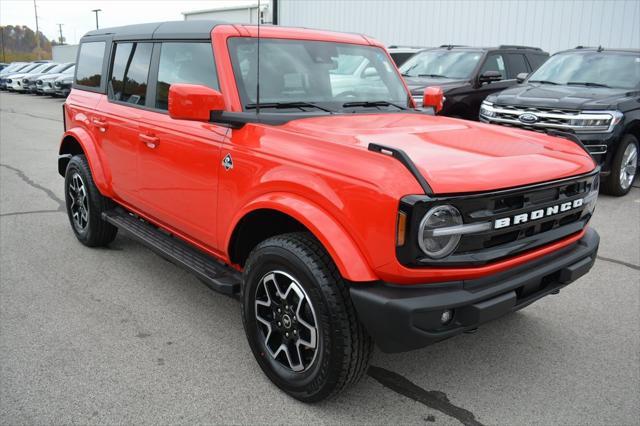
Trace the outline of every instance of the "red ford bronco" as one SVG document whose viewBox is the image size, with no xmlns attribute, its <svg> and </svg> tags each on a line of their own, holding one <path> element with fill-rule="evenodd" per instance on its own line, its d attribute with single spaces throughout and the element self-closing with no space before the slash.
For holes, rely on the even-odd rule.
<svg viewBox="0 0 640 426">
<path fill-rule="evenodd" d="M 589 271 L 595 260 L 600 237 L 588 224 L 595 207 L 599 183 L 598 171 L 590 155 L 575 141 L 521 130 L 436 116 L 415 106 L 406 85 L 382 44 L 366 36 L 301 29 L 220 24 L 206 20 L 139 25 L 93 31 L 81 39 L 73 88 L 64 106 L 65 130 L 59 151 L 58 170 L 64 176 L 67 211 L 74 234 L 89 247 L 109 245 L 119 229 L 192 272 L 214 289 L 241 298 L 243 322 L 250 348 L 263 371 L 280 388 L 302 401 L 318 401 L 357 381 L 367 368 L 374 342 L 385 352 L 410 351 L 477 328 L 480 324 L 521 308 L 564 287 Z M 424 102 L 437 108 L 438 97 L 427 90 Z"/>
</svg>

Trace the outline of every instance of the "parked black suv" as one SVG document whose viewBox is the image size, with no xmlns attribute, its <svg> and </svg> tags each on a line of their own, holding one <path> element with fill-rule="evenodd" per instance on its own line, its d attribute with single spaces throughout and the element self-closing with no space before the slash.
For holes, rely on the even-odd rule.
<svg viewBox="0 0 640 426">
<path fill-rule="evenodd" d="M 527 79 L 525 84 L 489 96 L 483 104 L 480 113 L 481 121 L 540 131 L 560 131 L 570 133 L 582 142 L 602 167 L 603 191 L 613 195 L 624 195 L 629 192 L 637 172 L 640 134 L 640 49 L 611 49 L 578 47 L 578 48 L 557 53 Z"/>
<path fill-rule="evenodd" d="M 458 46 L 449 45 L 433 49 L 425 50 L 413 56 L 401 66 L 400 70 L 406 81 L 417 104 L 421 106 L 424 89 L 429 86 L 438 86 L 443 89 L 446 99 L 440 115 L 451 116 L 473 120 L 477 120 L 481 102 L 490 94 L 500 91 L 517 84 L 516 76 L 521 73 L 528 73 L 538 68 L 550 55 L 538 48 L 521 46 L 507 45 L 489 48 Z"/>
</svg>

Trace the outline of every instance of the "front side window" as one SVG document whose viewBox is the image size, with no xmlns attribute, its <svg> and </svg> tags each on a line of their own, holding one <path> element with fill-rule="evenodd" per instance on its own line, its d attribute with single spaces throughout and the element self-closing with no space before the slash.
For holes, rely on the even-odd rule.
<svg viewBox="0 0 640 426">
<path fill-rule="evenodd" d="M 609 87 L 627 89 L 640 88 L 640 55 L 609 52 L 591 52 L 573 52 L 561 53 L 553 56 L 531 75 L 528 82 L 541 82 L 549 84 L 570 85 L 593 87 Z"/>
<path fill-rule="evenodd" d="M 507 75 L 503 56 L 498 54 L 490 54 L 487 58 L 481 69 L 480 74 L 481 75 L 488 71 L 496 71 L 500 73 L 502 79 L 506 79 Z"/>
<path fill-rule="evenodd" d="M 400 71 L 404 76 L 411 77 L 428 77 L 458 79 L 469 79 L 476 68 L 482 56 L 481 51 L 437 50 L 429 50 L 416 54 L 409 59 L 400 67 Z"/>
<path fill-rule="evenodd" d="M 111 98 L 117 101 L 138 105 L 145 105 L 148 77 L 152 50 L 153 46 L 152 43 L 120 43 L 116 44 L 109 89 Z"/>
<path fill-rule="evenodd" d="M 156 95 L 156 108 L 166 110 L 168 106 L 168 98 L 169 86 L 174 83 L 186 83 L 206 86 L 218 90 L 218 83 L 211 43 L 183 42 L 163 42 L 161 48 Z"/>
<path fill-rule="evenodd" d="M 87 42 L 81 44 L 78 59 L 76 79 L 76 84 L 89 87 L 100 87 L 104 55 L 106 43 L 103 41 L 98 42 Z"/>
<path fill-rule="evenodd" d="M 311 103 L 333 111 L 352 108 L 355 103 L 380 102 L 386 105 L 393 103 L 403 108 L 408 107 L 408 95 L 395 67 L 383 50 L 377 47 L 340 43 L 300 40 L 260 39 L 260 105 L 271 104 Z M 245 109 L 254 109 L 257 98 L 257 41 L 252 38 L 234 37 L 228 41 L 237 84 Z"/>
</svg>

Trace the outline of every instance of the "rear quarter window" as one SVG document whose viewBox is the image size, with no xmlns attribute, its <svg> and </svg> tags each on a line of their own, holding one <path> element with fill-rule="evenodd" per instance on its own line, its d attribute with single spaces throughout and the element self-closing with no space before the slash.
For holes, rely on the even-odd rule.
<svg viewBox="0 0 640 426">
<path fill-rule="evenodd" d="M 100 87 L 102 78 L 102 72 L 106 42 L 102 41 L 97 42 L 86 42 L 81 44 L 79 52 L 76 70 L 76 84 L 78 85 L 95 88 Z"/>
</svg>

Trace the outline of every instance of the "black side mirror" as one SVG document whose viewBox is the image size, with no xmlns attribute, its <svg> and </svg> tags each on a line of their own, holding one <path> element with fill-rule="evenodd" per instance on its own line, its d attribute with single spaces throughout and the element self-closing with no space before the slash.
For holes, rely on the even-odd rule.
<svg viewBox="0 0 640 426">
<path fill-rule="evenodd" d="M 529 74 L 525 72 L 521 73 L 518 73 L 516 77 L 517 83 L 522 83 L 525 81 Z"/>
<path fill-rule="evenodd" d="M 498 81 L 502 80 L 502 74 L 498 71 L 486 71 L 480 75 L 479 80 L 480 83 L 489 83 Z"/>
</svg>

